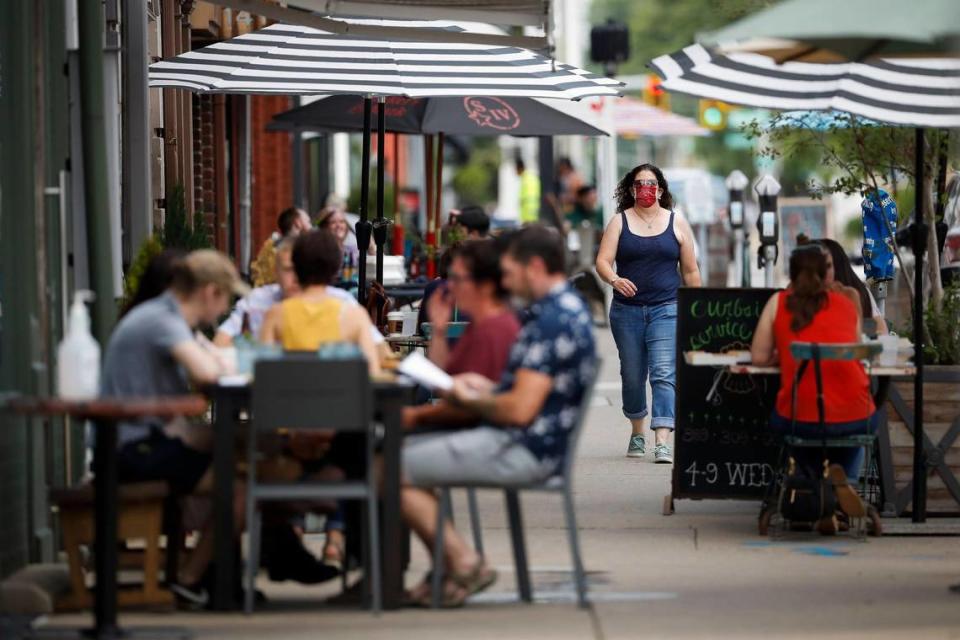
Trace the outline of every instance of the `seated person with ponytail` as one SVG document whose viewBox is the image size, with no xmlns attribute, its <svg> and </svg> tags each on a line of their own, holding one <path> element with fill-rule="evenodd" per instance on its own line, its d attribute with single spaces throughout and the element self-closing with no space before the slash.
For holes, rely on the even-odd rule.
<svg viewBox="0 0 960 640">
<path fill-rule="evenodd" d="M 838 282 L 827 280 L 828 260 L 820 245 L 811 244 L 798 247 L 789 258 L 790 284 L 786 290 L 774 294 L 767 303 L 760 317 L 751 348 L 754 365 L 780 365 L 781 384 L 770 426 L 779 433 L 812 439 L 822 437 L 818 415 L 814 369 L 811 363 L 800 380 L 796 397 L 796 426 L 792 424 L 793 384 L 798 365 L 790 351 L 791 342 L 827 343 L 859 343 L 861 334 L 861 312 Z M 852 361 L 825 361 L 821 362 L 826 433 L 829 438 L 872 433 L 876 432 L 875 411 L 868 378 L 861 363 Z M 847 481 L 857 482 L 864 457 L 861 448 L 827 448 L 826 453 L 831 463 L 830 474 L 843 510 L 852 515 L 844 503 L 864 508 Z M 798 463 L 809 469 L 818 469 L 822 464 L 820 448 L 798 449 L 793 454 Z"/>
</svg>

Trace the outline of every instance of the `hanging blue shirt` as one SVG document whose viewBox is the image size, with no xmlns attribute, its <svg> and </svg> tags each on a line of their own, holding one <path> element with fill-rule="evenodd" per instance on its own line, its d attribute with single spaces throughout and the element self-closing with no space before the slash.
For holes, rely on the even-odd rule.
<svg viewBox="0 0 960 640">
<path fill-rule="evenodd" d="M 864 238 L 862 251 L 865 276 L 868 280 L 879 281 L 893 280 L 894 275 L 895 233 L 897 228 L 898 214 L 896 203 L 890 195 L 882 189 L 871 193 L 861 203 Z"/>
</svg>

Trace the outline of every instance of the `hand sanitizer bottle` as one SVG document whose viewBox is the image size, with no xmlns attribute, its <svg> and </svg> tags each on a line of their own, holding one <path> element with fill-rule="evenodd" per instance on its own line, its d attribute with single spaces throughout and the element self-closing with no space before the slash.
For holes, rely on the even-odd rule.
<svg viewBox="0 0 960 640">
<path fill-rule="evenodd" d="M 91 321 L 85 302 L 90 301 L 95 297 L 92 291 L 80 290 L 75 293 L 69 316 L 69 322 L 66 335 L 58 348 L 57 390 L 60 397 L 65 399 L 78 400 L 92 399 L 99 395 L 100 375 L 100 346 L 90 333 Z"/>
</svg>

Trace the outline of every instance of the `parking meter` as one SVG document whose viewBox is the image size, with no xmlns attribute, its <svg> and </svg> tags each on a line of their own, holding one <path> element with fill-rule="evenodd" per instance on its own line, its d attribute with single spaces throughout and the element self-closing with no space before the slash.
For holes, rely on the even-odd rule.
<svg viewBox="0 0 960 640">
<path fill-rule="evenodd" d="M 734 234 L 734 261 L 735 269 L 739 269 L 741 286 L 746 288 L 750 286 L 750 270 L 748 262 L 745 257 L 747 253 L 747 237 L 745 228 L 744 191 L 750 182 L 745 174 L 739 170 L 735 170 L 727 176 L 725 183 L 729 192 L 729 200 L 728 219 Z"/>
<path fill-rule="evenodd" d="M 760 213 L 757 219 L 757 226 L 760 242 L 760 247 L 758 253 L 758 265 L 765 271 L 765 286 L 770 287 L 775 286 L 775 276 L 773 268 L 776 263 L 778 256 L 779 225 L 777 201 L 781 186 L 772 176 L 768 175 L 760 179 L 756 185 L 755 190 L 758 196 Z"/>
</svg>

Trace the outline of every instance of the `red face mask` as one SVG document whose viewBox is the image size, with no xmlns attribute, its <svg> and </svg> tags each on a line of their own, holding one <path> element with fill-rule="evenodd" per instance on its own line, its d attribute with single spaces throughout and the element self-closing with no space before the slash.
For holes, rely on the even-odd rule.
<svg viewBox="0 0 960 640">
<path fill-rule="evenodd" d="M 651 208 L 657 201 L 657 193 L 658 187 L 650 185 L 643 185 L 636 189 L 635 193 L 637 206 L 638 205 L 643 208 Z"/>
</svg>

